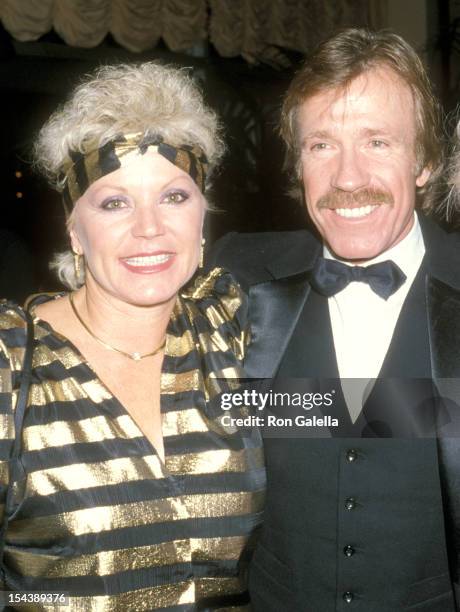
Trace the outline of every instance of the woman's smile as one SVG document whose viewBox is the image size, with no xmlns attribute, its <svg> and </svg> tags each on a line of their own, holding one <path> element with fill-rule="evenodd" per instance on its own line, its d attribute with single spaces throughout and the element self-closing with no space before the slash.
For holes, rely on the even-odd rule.
<svg viewBox="0 0 460 612">
<path fill-rule="evenodd" d="M 150 274 L 164 271 L 168 269 L 173 265 L 175 258 L 175 253 L 162 251 L 158 251 L 150 254 L 146 253 L 142 253 L 120 259 L 121 264 L 125 266 L 129 271 L 138 274 Z"/>
</svg>

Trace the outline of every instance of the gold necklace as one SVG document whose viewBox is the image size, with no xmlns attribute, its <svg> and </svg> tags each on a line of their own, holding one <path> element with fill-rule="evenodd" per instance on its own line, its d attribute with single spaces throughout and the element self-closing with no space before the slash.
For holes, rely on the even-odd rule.
<svg viewBox="0 0 460 612">
<path fill-rule="evenodd" d="M 142 355 L 138 352 L 129 353 L 117 348 L 112 346 L 104 341 L 98 337 L 93 332 L 84 321 L 77 310 L 76 306 L 74 302 L 74 297 L 73 293 L 69 293 L 69 298 L 70 302 L 73 312 L 78 320 L 88 333 L 97 341 L 106 348 L 115 352 L 117 352 L 135 361 L 139 361 L 147 357 L 153 356 L 162 350 L 165 346 L 166 341 L 166 337 L 158 348 L 151 352 Z"/>
</svg>

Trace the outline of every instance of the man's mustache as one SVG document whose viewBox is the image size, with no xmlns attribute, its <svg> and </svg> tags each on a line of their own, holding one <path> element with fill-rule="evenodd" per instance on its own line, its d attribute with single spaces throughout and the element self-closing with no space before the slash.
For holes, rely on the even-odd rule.
<svg viewBox="0 0 460 612">
<path fill-rule="evenodd" d="M 394 199 L 391 193 L 377 189 L 370 189 L 366 188 L 356 192 L 348 192 L 340 190 L 333 190 L 321 197 L 317 202 L 317 207 L 333 209 L 350 207 L 357 204 L 361 206 L 386 204 L 390 205 L 394 205 Z"/>
</svg>

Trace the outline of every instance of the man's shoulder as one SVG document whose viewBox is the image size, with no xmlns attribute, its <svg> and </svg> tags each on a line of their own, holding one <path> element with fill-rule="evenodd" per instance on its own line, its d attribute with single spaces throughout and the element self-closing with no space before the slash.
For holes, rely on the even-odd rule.
<svg viewBox="0 0 460 612">
<path fill-rule="evenodd" d="M 295 274 L 308 268 L 316 255 L 320 244 L 315 237 L 307 230 L 292 231 L 249 233 L 242 233 L 232 232 L 223 236 L 213 246 L 209 254 L 208 261 L 208 266 L 220 266 L 230 271 L 242 284 L 251 284 L 279 277 Z"/>
<path fill-rule="evenodd" d="M 429 219 L 420 218 L 427 256 L 429 269 L 431 275 L 446 284 L 460 290 L 460 269 L 457 263 L 460 259 L 460 233 L 458 230 L 448 231 L 443 228 L 437 223 Z"/>
</svg>

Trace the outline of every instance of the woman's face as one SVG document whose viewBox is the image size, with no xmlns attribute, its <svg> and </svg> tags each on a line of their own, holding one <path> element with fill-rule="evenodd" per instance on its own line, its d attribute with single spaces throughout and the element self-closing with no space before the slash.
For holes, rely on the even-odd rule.
<svg viewBox="0 0 460 612">
<path fill-rule="evenodd" d="M 174 300 L 178 291 L 192 276 L 199 262 L 202 230 L 205 207 L 204 197 L 190 176 L 157 153 L 149 150 L 142 155 L 134 151 L 123 158 L 121 168 L 95 181 L 76 202 L 70 234 L 74 251 L 84 255 L 86 262 L 86 284 L 88 290 L 95 289 L 126 303 L 139 306 L 146 306 L 164 303 Z"/>
</svg>

